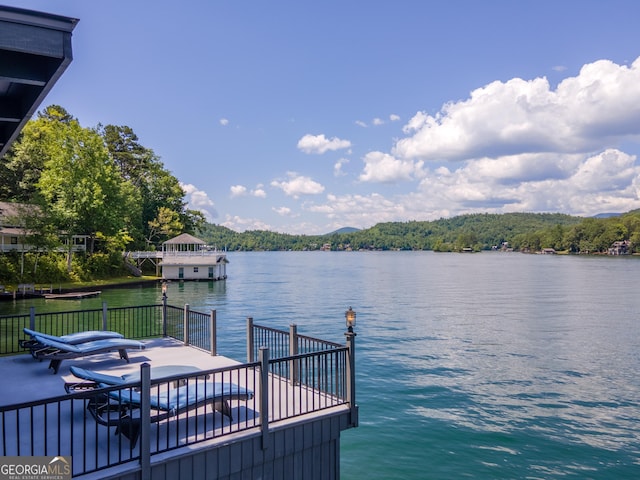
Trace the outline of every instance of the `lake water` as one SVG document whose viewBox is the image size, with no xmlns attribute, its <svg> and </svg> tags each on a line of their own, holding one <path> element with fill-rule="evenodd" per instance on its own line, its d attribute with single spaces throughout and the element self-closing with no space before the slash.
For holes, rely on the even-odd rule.
<svg viewBox="0 0 640 480">
<path fill-rule="evenodd" d="M 344 312 L 351 305 L 357 312 L 357 397 L 360 410 L 360 427 L 343 432 L 341 439 L 341 479 L 640 479 L 640 294 L 640 258 L 601 258 L 503 253 L 454 254 L 425 252 L 270 252 L 266 253 L 229 253 L 228 278 L 225 282 L 170 284 L 168 291 L 170 305 L 189 303 L 193 310 L 217 309 L 220 354 L 243 360 L 245 319 L 252 315 L 257 323 L 282 328 L 296 322 L 300 333 L 343 342 Z M 80 302 L 35 301 L 0 304 L 0 314 L 23 311 L 33 304 L 39 309 L 98 308 L 104 300 L 111 306 L 159 302 L 160 290 L 156 287 L 103 291 L 101 297 Z"/>
</svg>

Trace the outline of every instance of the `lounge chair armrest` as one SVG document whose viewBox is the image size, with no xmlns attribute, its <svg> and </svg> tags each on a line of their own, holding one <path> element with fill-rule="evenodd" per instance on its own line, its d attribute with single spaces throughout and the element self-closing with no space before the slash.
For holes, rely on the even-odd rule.
<svg viewBox="0 0 640 480">
<path fill-rule="evenodd" d="M 99 384 L 95 382 L 68 382 L 64 384 L 65 391 L 70 394 L 73 393 L 86 391 L 93 390 L 100 388 Z"/>
</svg>

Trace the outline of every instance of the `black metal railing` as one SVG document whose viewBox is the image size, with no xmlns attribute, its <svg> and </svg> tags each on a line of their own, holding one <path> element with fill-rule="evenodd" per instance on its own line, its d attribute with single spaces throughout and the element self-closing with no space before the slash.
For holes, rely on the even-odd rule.
<svg viewBox="0 0 640 480">
<path fill-rule="evenodd" d="M 76 332 L 92 330 L 110 330 L 119 332 L 126 337 L 136 339 L 163 336 L 163 326 L 162 305 L 151 305 L 110 308 L 104 303 L 102 309 L 95 309 L 59 312 L 49 312 L 37 313 L 33 307 L 29 314 L 0 316 L 0 355 L 20 353 L 25 352 L 19 345 L 19 340 L 29 339 L 23 331 L 24 327 L 43 333 L 60 336 Z"/>
<path fill-rule="evenodd" d="M 277 398 L 279 401 L 270 402 L 269 416 L 271 421 L 275 421 L 294 417 L 348 403 L 346 380 L 345 374 L 348 350 L 346 347 L 269 360 L 269 386 L 271 398 Z"/>
<path fill-rule="evenodd" d="M 154 380 L 142 372 L 150 368 L 147 364 L 141 367 L 141 381 L 99 388 L 89 383 L 74 384 L 71 394 L 38 401 L 0 407 L 0 427 L 2 431 L 0 454 L 4 456 L 73 456 L 73 476 L 93 472 L 139 459 L 145 454 L 152 455 L 253 428 L 260 424 L 257 394 L 260 364 L 249 364 L 211 370 L 204 370 L 188 375 L 181 374 Z M 145 401 L 149 408 L 144 412 Z"/>
<path fill-rule="evenodd" d="M 103 303 L 103 308 L 75 311 L 37 313 L 33 307 L 29 314 L 0 316 L 0 355 L 23 353 L 24 349 L 19 346 L 19 341 L 29 339 L 23 331 L 24 327 L 43 333 L 60 336 L 76 332 L 95 330 L 109 330 L 119 332 L 127 338 L 138 339 L 168 336 L 216 355 L 216 344 L 215 311 L 204 313 L 190 310 L 188 304 L 183 308 L 168 305 L 164 304 L 109 308 Z"/>
<path fill-rule="evenodd" d="M 278 358 L 305 353 L 309 353 L 339 348 L 343 346 L 337 343 L 302 335 L 297 332 L 297 325 L 293 324 L 289 326 L 289 331 L 280 330 L 270 327 L 255 324 L 253 317 L 247 317 L 247 360 L 252 361 L 258 358 L 258 352 L 261 347 L 269 347 L 271 358 Z"/>
</svg>

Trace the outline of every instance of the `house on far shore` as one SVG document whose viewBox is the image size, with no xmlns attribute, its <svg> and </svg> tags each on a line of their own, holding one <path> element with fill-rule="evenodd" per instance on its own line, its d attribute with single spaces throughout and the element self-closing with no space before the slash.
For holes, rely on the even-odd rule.
<svg viewBox="0 0 640 480">
<path fill-rule="evenodd" d="M 29 243 L 29 236 L 36 234 L 25 227 L 25 218 L 38 208 L 37 206 L 23 203 L 5 202 L 0 202 L 0 253 L 5 253 L 14 251 L 19 253 L 39 250 L 37 247 Z M 73 252 L 82 252 L 86 251 L 88 235 L 73 235 L 71 239 Z M 66 251 L 67 239 L 62 236 L 61 241 L 63 246 L 56 249 L 58 251 Z"/>
<path fill-rule="evenodd" d="M 227 278 L 226 271 L 227 258 L 225 253 L 211 248 L 202 240 L 185 233 L 167 241 L 162 244 L 162 258 L 161 262 L 162 278 L 166 280 L 219 280 Z"/>
<path fill-rule="evenodd" d="M 608 250 L 608 255 L 629 255 L 631 252 L 632 243 L 628 240 L 618 241 L 614 242 Z"/>
</svg>

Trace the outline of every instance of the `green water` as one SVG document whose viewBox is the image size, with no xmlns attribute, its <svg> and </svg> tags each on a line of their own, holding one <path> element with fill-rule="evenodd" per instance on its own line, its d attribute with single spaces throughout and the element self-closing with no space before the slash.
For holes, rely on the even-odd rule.
<svg viewBox="0 0 640 480">
<path fill-rule="evenodd" d="M 257 323 L 283 328 L 295 322 L 300 333 L 343 342 L 344 312 L 351 305 L 357 312 L 357 395 L 360 412 L 360 427 L 341 433 L 341 479 L 640 479 L 640 327 L 637 315 L 640 310 L 640 258 L 595 258 L 489 253 L 469 255 L 422 252 L 289 252 L 285 253 L 231 253 L 226 282 L 170 283 L 168 291 L 169 303 L 202 311 L 217 310 L 220 353 L 243 360 L 245 318 L 252 315 Z M 100 308 L 104 300 L 111 306 L 159 303 L 161 294 L 159 287 L 106 290 L 98 298 L 72 302 L 28 301 L 0 305 L 0 313 L 24 312 L 32 304 L 38 309 Z"/>
</svg>

